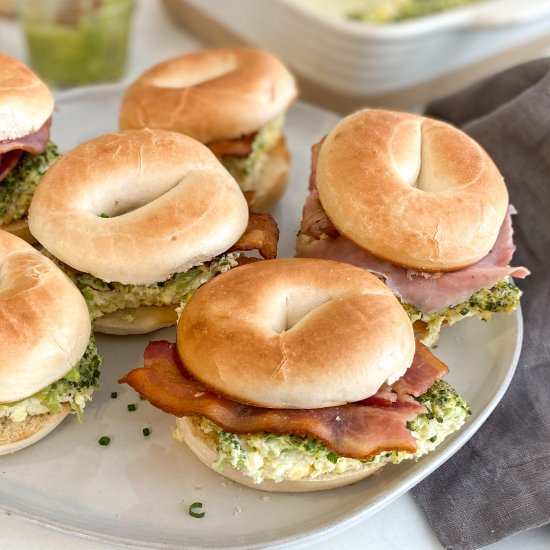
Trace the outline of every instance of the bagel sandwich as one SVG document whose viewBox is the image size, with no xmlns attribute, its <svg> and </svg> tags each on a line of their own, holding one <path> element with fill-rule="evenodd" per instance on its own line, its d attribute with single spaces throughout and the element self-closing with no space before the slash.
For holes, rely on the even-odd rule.
<svg viewBox="0 0 550 550">
<path fill-rule="evenodd" d="M 277 225 L 268 214 L 249 214 L 247 204 L 237 184 L 208 149 L 193 139 L 174 132 L 145 129 L 107 134 L 83 143 L 67 153 L 44 177 L 35 195 L 29 214 L 30 230 L 49 256 L 72 280 L 86 298 L 95 331 L 117 334 L 139 334 L 174 324 L 177 319 L 177 310 L 198 287 L 216 275 L 238 265 L 245 250 L 257 249 L 266 257 L 275 257 L 278 235 Z"/>
<path fill-rule="evenodd" d="M 509 204 L 506 186 L 496 166 L 484 150 L 466 134 L 448 124 L 417 115 L 380 110 L 363 110 L 344 118 L 322 141 L 313 147 L 309 190 L 297 239 L 297 256 L 323 258 L 344 261 L 369 270 L 384 280 L 400 300 L 423 343 L 431 346 L 437 339 L 442 326 L 473 316 L 488 321 L 494 312 L 513 312 L 519 304 L 521 293 L 511 277 L 523 278 L 529 274 L 526 268 L 509 266 L 514 250 L 511 216 L 515 211 Z"/>
<path fill-rule="evenodd" d="M 165 341 L 151 342 L 145 352 L 143 367 L 132 370 L 119 381 L 128 384 L 153 405 L 176 417 L 175 439 L 185 443 L 203 463 L 227 477 L 252 487 L 270 491 L 313 491 L 346 485 L 367 477 L 385 465 L 419 457 L 434 449 L 445 437 L 461 427 L 470 412 L 465 402 L 442 378 L 449 369 L 424 346 L 415 340 L 411 323 L 393 293 L 376 277 L 355 266 L 326 260 L 304 259 L 284 259 L 259 262 L 225 273 L 200 288 L 184 308 L 178 324 L 176 345 Z"/>
<path fill-rule="evenodd" d="M 36 442 L 53 430 L 72 410 L 81 421 L 84 407 L 98 386 L 99 370 L 102 360 L 96 348 L 87 307 L 83 297 L 67 277 L 48 259 L 23 240 L 5 231 L 0 231 L 0 269 L 3 277 L 0 292 L 0 336 L 3 344 L 0 353 L 0 454 L 12 453 Z"/>
<path fill-rule="evenodd" d="M 57 148 L 50 138 L 51 116 L 54 104 L 53 97 L 45 84 L 27 67 L 18 61 L 0 52 L 0 229 L 14 234 L 30 242 L 34 242 L 28 228 L 27 218 L 29 206 L 38 183 L 48 168 L 54 164 L 59 156 Z"/>
<path fill-rule="evenodd" d="M 251 207 L 258 212 L 266 212 L 272 209 L 284 192 L 287 182 L 290 157 L 283 134 L 284 114 L 298 94 L 294 78 L 280 61 L 266 52 L 248 48 L 226 47 L 196 52 L 160 63 L 144 73 L 128 88 L 121 105 L 119 121 L 121 129 L 158 128 L 183 133 L 207 145 L 234 177 L 243 191 L 251 197 Z"/>
</svg>

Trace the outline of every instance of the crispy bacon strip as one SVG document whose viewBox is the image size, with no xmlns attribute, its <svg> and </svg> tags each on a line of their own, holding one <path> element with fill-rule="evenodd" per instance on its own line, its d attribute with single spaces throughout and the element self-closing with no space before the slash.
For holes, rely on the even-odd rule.
<svg viewBox="0 0 550 550">
<path fill-rule="evenodd" d="M 400 397 L 404 395 L 410 395 L 417 397 L 426 392 L 436 380 L 443 378 L 448 373 L 448 369 L 447 365 L 434 356 L 427 347 L 418 341 L 416 341 L 416 347 L 412 365 L 399 380 L 392 385 L 392 390 Z"/>
<path fill-rule="evenodd" d="M 428 348 L 418 341 L 415 341 L 416 346 L 415 353 L 412 364 L 402 377 L 391 385 L 383 384 L 376 394 L 362 402 L 371 405 L 384 404 L 388 405 L 397 401 L 405 401 L 419 396 L 427 391 L 435 381 L 444 377 L 448 372 L 448 368 L 445 364 L 432 354 Z"/>
<path fill-rule="evenodd" d="M 252 134 L 246 135 L 236 139 L 226 139 L 218 140 L 208 143 L 207 146 L 214 154 L 217 158 L 222 159 L 227 156 L 246 157 L 252 153 L 252 146 L 257 134 L 256 132 Z"/>
<path fill-rule="evenodd" d="M 317 239 L 324 235 L 336 238 L 339 234 L 337 230 L 327 215 L 321 204 L 316 185 L 316 175 L 317 163 L 320 149 L 324 139 L 311 147 L 311 167 L 309 183 L 309 188 L 310 192 L 304 205 L 300 229 L 300 234 L 307 235 Z"/>
<path fill-rule="evenodd" d="M 279 232 L 276 222 L 270 214 L 261 214 L 250 212 L 248 224 L 246 231 L 234 245 L 229 250 L 230 252 L 235 251 L 248 251 L 257 249 L 264 259 L 272 259 L 276 258 Z"/>
<path fill-rule="evenodd" d="M 156 407 L 174 416 L 204 416 L 230 433 L 242 434 L 266 432 L 307 436 L 323 442 L 332 450 L 341 456 L 359 459 L 365 459 L 383 451 L 402 450 L 412 452 L 416 451 L 416 442 L 410 431 L 406 427 L 406 423 L 426 411 L 418 402 L 397 401 L 390 406 L 380 405 L 351 404 L 320 409 L 269 409 L 241 404 L 215 394 L 200 383 L 192 379 L 179 360 L 176 345 L 165 341 L 149 343 L 144 355 L 144 366 L 133 370 L 120 379 L 119 383 L 127 383 Z"/>
<path fill-rule="evenodd" d="M 339 236 L 338 231 L 326 214 L 320 201 L 318 192 L 315 187 L 307 197 L 303 207 L 302 220 L 300 226 L 300 233 L 318 239 L 325 235 L 334 238 Z"/>
</svg>

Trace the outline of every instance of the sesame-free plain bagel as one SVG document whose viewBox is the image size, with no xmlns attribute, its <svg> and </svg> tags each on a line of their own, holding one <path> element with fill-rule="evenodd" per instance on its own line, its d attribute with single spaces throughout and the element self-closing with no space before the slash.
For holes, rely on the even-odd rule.
<svg viewBox="0 0 550 550">
<path fill-rule="evenodd" d="M 207 148 L 191 138 L 172 132 L 145 129 L 107 134 L 83 143 L 64 155 L 44 177 L 34 197 L 29 214 L 29 226 L 32 233 L 51 254 L 78 271 L 89 273 L 107 282 L 115 281 L 126 284 L 154 284 L 224 252 L 236 242 L 246 229 L 248 218 L 247 204 L 237 184 Z"/>
<path fill-rule="evenodd" d="M 26 66 L 10 56 L 0 53 L 0 141 L 17 139 L 33 133 L 40 129 L 52 113 L 54 102 L 53 97 L 45 84 Z"/>
<path fill-rule="evenodd" d="M 122 102 L 119 121 L 121 129 L 160 128 L 183 133 L 205 143 L 221 139 L 231 139 L 256 132 L 262 127 L 286 111 L 297 95 L 294 78 L 280 61 L 266 52 L 249 48 L 226 47 L 199 51 L 160 63 L 147 71 L 129 87 Z"/>
<path fill-rule="evenodd" d="M 283 259 L 258 262 L 240 267 L 218 277 L 199 289 L 185 308 L 178 324 L 177 345 L 183 362 L 192 375 L 216 392 L 239 402 L 271 408 L 317 408 L 334 406 L 370 397 L 387 381 L 391 383 L 400 378 L 411 364 L 415 349 L 412 326 L 405 312 L 389 289 L 373 275 L 357 267 L 327 260 Z"/>
<path fill-rule="evenodd" d="M 502 177 L 492 160 L 478 144 L 464 133 L 448 124 L 417 115 L 379 110 L 363 110 L 344 118 L 327 136 L 321 146 L 317 166 L 316 183 L 321 203 L 327 215 L 342 235 L 373 254 L 392 263 L 422 271 L 452 271 L 471 265 L 486 255 L 494 244 L 508 207 L 508 193 Z"/>
<path fill-rule="evenodd" d="M 12 403 L 31 396 L 45 387 L 64 376 L 81 359 L 88 344 L 91 328 L 87 306 L 81 294 L 61 270 L 31 246 L 20 239 L 4 231 L 0 231 L 0 339 L 2 346 L 0 353 L 0 403 Z"/>
</svg>

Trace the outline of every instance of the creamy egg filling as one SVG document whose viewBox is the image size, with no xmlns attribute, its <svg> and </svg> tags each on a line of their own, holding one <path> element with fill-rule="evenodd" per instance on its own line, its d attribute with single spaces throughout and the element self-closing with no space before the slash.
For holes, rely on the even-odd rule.
<svg viewBox="0 0 550 550">
<path fill-rule="evenodd" d="M 99 355 L 93 335 L 91 335 L 89 343 L 83 356 L 77 364 L 62 378 L 44 388 L 32 396 L 16 402 L 0 404 L 0 422 L 5 421 L 20 422 L 31 416 L 62 411 L 62 403 L 68 403 L 81 421 L 85 404 L 91 400 L 93 391 L 99 387 L 99 379 L 100 373 L 99 369 L 104 359 Z"/>
<path fill-rule="evenodd" d="M 390 23 L 424 16 L 461 6 L 473 3 L 480 0 L 304 0 L 309 3 L 331 15 L 345 19 L 369 23 Z"/>
<path fill-rule="evenodd" d="M 241 253 L 235 252 L 220 255 L 210 261 L 197 265 L 182 273 L 177 273 L 165 281 L 149 285 L 135 285 L 112 282 L 108 283 L 90 274 L 78 272 L 68 266 L 50 254 L 46 253 L 69 277 L 79 289 L 84 297 L 88 306 L 92 320 L 121 309 L 130 309 L 142 306 L 161 306 L 186 304 L 196 290 L 216 275 L 227 271 L 238 264 L 237 260 Z"/>
<path fill-rule="evenodd" d="M 0 183 L 0 227 L 26 216 L 33 196 L 40 180 L 45 173 L 60 157 L 57 147 L 49 141 L 43 154 L 34 155 L 25 152 L 14 167 Z"/>
<path fill-rule="evenodd" d="M 215 434 L 217 438 L 217 459 L 213 466 L 219 470 L 231 466 L 253 479 L 255 483 L 261 483 L 264 479 L 279 482 L 286 480 L 312 480 L 328 475 L 360 470 L 364 471 L 373 470 L 384 464 L 391 463 L 396 464 L 408 459 L 416 459 L 433 450 L 449 435 L 461 427 L 470 413 L 470 409 L 466 403 L 449 384 L 443 381 L 436 381 L 427 392 L 415 399 L 428 409 L 406 425 L 416 439 L 417 449 L 415 453 L 393 451 L 380 453 L 366 460 L 360 460 L 342 457 L 333 452 L 323 444 L 311 438 L 297 436 L 266 433 L 246 435 L 229 434 L 207 419 L 198 417 L 193 421 L 206 434 Z M 175 438 L 182 439 L 175 429 Z"/>
<path fill-rule="evenodd" d="M 415 328 L 418 338 L 424 345 L 431 346 L 437 341 L 441 327 L 445 324 L 451 325 L 464 318 L 475 316 L 487 322 L 493 313 L 502 312 L 510 314 L 518 307 L 522 293 L 510 277 L 506 277 L 489 289 L 482 289 L 476 292 L 467 300 L 459 304 L 431 313 L 424 313 L 408 303 L 402 304 Z"/>
<path fill-rule="evenodd" d="M 277 143 L 281 136 L 284 123 L 284 116 L 279 116 L 259 130 L 252 145 L 252 151 L 247 157 L 227 156 L 222 158 L 221 162 L 236 180 L 243 191 L 248 191 L 253 190 L 259 175 L 268 157 L 268 153 Z"/>
</svg>

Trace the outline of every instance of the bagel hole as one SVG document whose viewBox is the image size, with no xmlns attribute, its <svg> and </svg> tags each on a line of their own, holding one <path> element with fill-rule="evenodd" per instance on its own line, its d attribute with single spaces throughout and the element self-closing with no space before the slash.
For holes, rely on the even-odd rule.
<svg viewBox="0 0 550 550">
<path fill-rule="evenodd" d="M 327 296 L 326 293 L 320 293 L 316 288 L 302 288 L 292 290 L 282 297 L 283 302 L 279 308 L 280 314 L 275 318 L 271 318 L 273 331 L 279 334 L 289 331 L 304 318 L 319 307 L 325 304 L 333 299 L 333 297 Z"/>
<path fill-rule="evenodd" d="M 412 187 L 417 187 L 419 176 L 421 172 L 422 152 L 422 133 L 421 126 L 415 121 L 406 121 L 395 127 L 390 139 L 389 146 L 393 167 L 403 182 Z"/>
<path fill-rule="evenodd" d="M 464 161 L 460 152 L 453 149 L 453 144 L 449 143 L 450 138 L 455 139 L 454 134 L 449 135 L 446 131 L 442 131 L 441 126 L 422 124 L 420 156 L 420 168 L 415 187 L 427 193 L 442 193 L 456 189 L 459 185 L 457 174 L 464 174 Z"/>
<path fill-rule="evenodd" d="M 236 59 L 232 58 L 222 58 L 224 59 L 212 60 L 210 63 L 200 67 L 194 67 L 192 71 L 180 70 L 177 74 L 167 75 L 159 75 L 150 80 L 155 87 L 171 89 L 185 88 L 220 78 L 234 71 L 237 67 Z"/>
<path fill-rule="evenodd" d="M 117 184 L 121 190 L 107 202 L 102 194 L 103 189 L 98 185 L 97 195 L 86 197 L 87 204 L 82 207 L 99 218 L 114 218 L 128 214 L 150 205 L 159 200 L 166 200 L 171 192 L 181 184 L 192 185 L 198 175 L 192 172 L 186 174 L 181 178 L 159 178 L 155 180 L 155 184 L 140 185 L 140 174 L 128 174 L 126 182 Z"/>
</svg>

